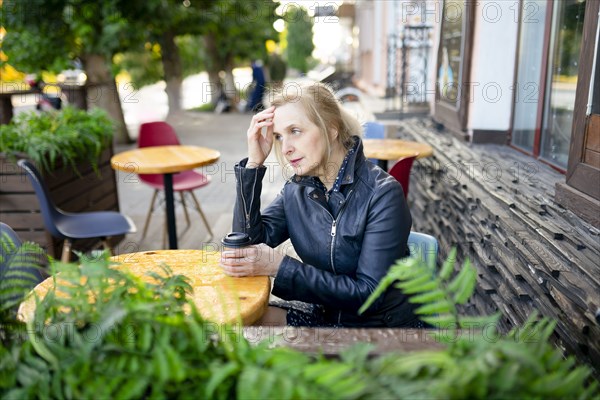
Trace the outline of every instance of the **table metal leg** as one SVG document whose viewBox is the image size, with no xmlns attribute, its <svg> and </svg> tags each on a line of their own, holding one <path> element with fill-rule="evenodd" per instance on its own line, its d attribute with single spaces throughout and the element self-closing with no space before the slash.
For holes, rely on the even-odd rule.
<svg viewBox="0 0 600 400">
<path fill-rule="evenodd" d="M 164 174 L 164 180 L 165 196 L 166 204 L 167 224 L 169 243 L 169 249 L 178 249 L 176 225 L 174 205 L 173 180 L 173 174 L 169 173 Z"/>
<path fill-rule="evenodd" d="M 386 160 L 378 159 L 377 161 L 377 165 L 382 169 L 387 172 L 388 170 L 388 161 Z"/>
</svg>

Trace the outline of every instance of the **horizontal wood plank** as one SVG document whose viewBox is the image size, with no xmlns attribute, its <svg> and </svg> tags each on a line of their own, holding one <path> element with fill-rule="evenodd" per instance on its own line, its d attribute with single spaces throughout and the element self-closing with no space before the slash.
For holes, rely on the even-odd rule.
<svg viewBox="0 0 600 400">
<path fill-rule="evenodd" d="M 589 149 L 586 149 L 584 153 L 584 162 L 595 168 L 600 169 L 600 152 Z"/>
</svg>

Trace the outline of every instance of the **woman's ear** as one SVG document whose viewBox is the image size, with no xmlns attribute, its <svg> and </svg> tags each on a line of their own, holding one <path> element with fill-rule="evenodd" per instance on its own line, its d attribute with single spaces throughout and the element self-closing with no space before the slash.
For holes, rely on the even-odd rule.
<svg viewBox="0 0 600 400">
<path fill-rule="evenodd" d="M 330 134 L 330 139 L 333 143 L 338 137 L 338 130 L 334 128 L 333 128 L 329 130 Z"/>
</svg>

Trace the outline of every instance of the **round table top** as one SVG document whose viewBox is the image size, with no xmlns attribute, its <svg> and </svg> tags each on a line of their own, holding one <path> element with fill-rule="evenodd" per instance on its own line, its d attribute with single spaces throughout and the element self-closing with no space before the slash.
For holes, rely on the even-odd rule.
<svg viewBox="0 0 600 400">
<path fill-rule="evenodd" d="M 418 158 L 428 157 L 433 155 L 433 148 L 428 144 L 420 142 L 407 141 L 398 139 L 363 139 L 364 153 L 367 158 L 374 158 L 382 160 L 397 160 L 401 158 L 411 156 L 416 154 Z"/>
<path fill-rule="evenodd" d="M 220 152 L 216 150 L 204 147 L 183 145 L 174 145 L 170 146 L 153 146 L 134 149 L 114 155 L 111 159 L 111 165 L 113 169 L 139 174 L 157 174 L 174 173 L 192 169 L 213 163 L 218 160 L 220 156 Z"/>
<path fill-rule="evenodd" d="M 221 253 L 217 251 L 187 250 L 156 250 L 112 256 L 111 260 L 120 263 L 116 268 L 125 268 L 134 274 L 153 280 L 145 274 L 151 272 L 162 273 L 161 264 L 169 265 L 173 274 L 179 274 L 187 276 L 193 289 L 191 297 L 203 317 L 210 322 L 236 324 L 239 318 L 244 325 L 249 325 L 257 321 L 264 313 L 268 306 L 270 291 L 270 280 L 268 276 L 245 277 L 238 278 L 230 277 L 224 274 L 219 264 Z M 19 316 L 26 321 L 32 318 L 35 308 L 35 296 L 31 296 L 19 307 Z M 53 279 L 50 277 L 35 287 L 34 291 L 41 299 L 53 285 Z"/>
</svg>

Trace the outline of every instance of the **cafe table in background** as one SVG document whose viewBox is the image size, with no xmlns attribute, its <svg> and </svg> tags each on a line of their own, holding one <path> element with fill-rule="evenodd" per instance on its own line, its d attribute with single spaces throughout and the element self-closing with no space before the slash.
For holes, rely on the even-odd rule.
<svg viewBox="0 0 600 400">
<path fill-rule="evenodd" d="M 111 159 L 111 165 L 113 169 L 135 174 L 163 174 L 164 180 L 168 236 L 170 249 L 178 249 L 174 206 L 173 183 L 173 174 L 211 164 L 217 161 L 220 157 L 220 151 L 204 147 L 183 145 L 172 145 L 170 146 L 156 146 L 139 148 L 127 151 L 114 155 Z"/>
<path fill-rule="evenodd" d="M 425 143 L 398 139 L 363 139 L 364 153 L 367 158 L 373 158 L 378 160 L 378 165 L 387 172 L 388 168 L 388 161 L 396 160 L 417 154 L 417 159 L 433 156 L 433 148 L 429 145 Z"/>
<path fill-rule="evenodd" d="M 270 279 L 266 276 L 244 277 L 231 277 L 224 274 L 219 264 L 221 255 L 220 251 L 186 250 L 158 250 L 118 255 L 111 257 L 111 261 L 118 263 L 114 268 L 123 268 L 149 281 L 153 279 L 147 274 L 153 272 L 164 274 L 163 265 L 169 266 L 174 274 L 184 275 L 189 278 L 189 282 L 194 290 L 190 296 L 202 317 L 211 322 L 233 324 L 240 322 L 244 325 L 251 325 L 261 318 L 268 306 L 270 290 Z M 35 310 L 35 297 L 31 296 L 19 307 L 19 314 L 23 320 L 28 321 L 32 318 Z M 49 277 L 32 289 L 41 299 L 54 286 L 53 278 Z"/>
</svg>

